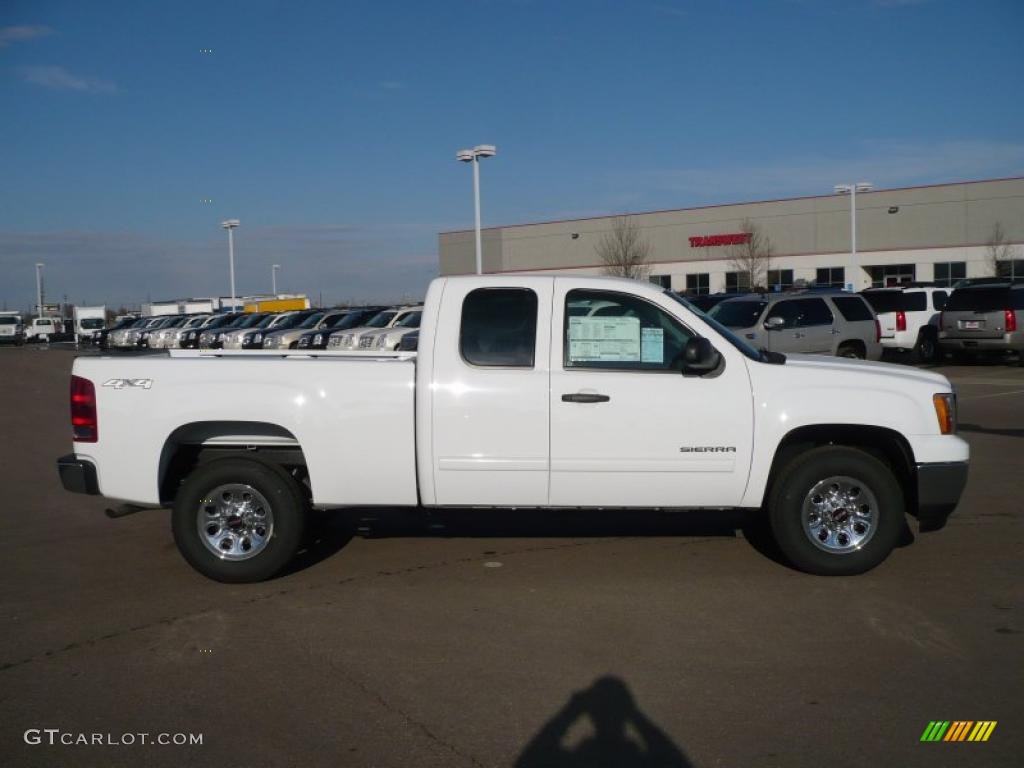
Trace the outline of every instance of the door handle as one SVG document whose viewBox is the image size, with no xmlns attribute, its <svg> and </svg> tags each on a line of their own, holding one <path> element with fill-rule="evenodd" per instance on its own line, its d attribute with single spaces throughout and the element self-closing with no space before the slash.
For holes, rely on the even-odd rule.
<svg viewBox="0 0 1024 768">
<path fill-rule="evenodd" d="M 830 332 L 833 335 L 838 335 L 842 332 L 838 329 L 833 328 Z"/>
<path fill-rule="evenodd" d="M 563 402 L 580 403 L 593 403 L 606 402 L 610 401 L 610 396 L 592 393 L 575 393 L 571 394 L 563 394 L 561 398 Z"/>
</svg>

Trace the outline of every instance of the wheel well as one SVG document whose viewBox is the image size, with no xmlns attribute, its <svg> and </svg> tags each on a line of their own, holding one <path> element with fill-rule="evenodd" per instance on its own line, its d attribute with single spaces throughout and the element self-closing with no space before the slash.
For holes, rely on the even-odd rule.
<svg viewBox="0 0 1024 768">
<path fill-rule="evenodd" d="M 169 435 L 161 452 L 159 474 L 160 499 L 163 504 L 171 505 L 183 480 L 199 465 L 222 458 L 244 458 L 282 467 L 296 478 L 308 490 L 308 476 L 304 454 L 293 433 L 277 425 L 261 422 L 198 422 L 181 426 Z"/>
<path fill-rule="evenodd" d="M 859 349 L 862 353 L 866 355 L 867 346 L 862 340 L 856 339 L 848 339 L 848 340 L 841 341 L 837 347 L 837 351 L 845 347 L 853 347 Z"/>
<path fill-rule="evenodd" d="M 776 449 L 764 498 L 768 499 L 773 484 L 787 464 L 802 453 L 821 446 L 834 445 L 861 449 L 877 458 L 893 470 L 903 492 L 908 511 L 917 508 L 916 468 L 912 449 L 904 437 L 894 430 L 876 426 L 839 424 L 824 424 L 799 427 L 786 434 Z"/>
</svg>

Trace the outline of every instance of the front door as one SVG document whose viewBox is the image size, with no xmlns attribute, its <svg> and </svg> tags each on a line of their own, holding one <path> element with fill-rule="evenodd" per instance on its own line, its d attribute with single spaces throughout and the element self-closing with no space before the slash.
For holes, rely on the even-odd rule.
<svg viewBox="0 0 1024 768">
<path fill-rule="evenodd" d="M 819 297 L 807 297 L 781 300 L 771 305 L 765 317 L 766 322 L 771 318 L 780 318 L 783 322 L 782 326 L 768 331 L 765 334 L 770 350 L 785 353 L 809 353 L 828 354 L 832 352 L 834 318 L 826 303 Z"/>
<path fill-rule="evenodd" d="M 602 290 L 571 290 L 561 281 L 556 281 L 553 305 L 551 359 L 551 466 L 550 501 L 553 506 L 613 507 L 654 507 L 727 506 L 740 503 L 749 473 L 753 407 L 746 363 L 739 351 L 718 339 L 726 364 L 706 377 L 684 377 L 681 373 L 681 353 L 687 341 L 695 335 L 670 309 L 670 298 L 663 305 L 625 293 Z"/>
</svg>

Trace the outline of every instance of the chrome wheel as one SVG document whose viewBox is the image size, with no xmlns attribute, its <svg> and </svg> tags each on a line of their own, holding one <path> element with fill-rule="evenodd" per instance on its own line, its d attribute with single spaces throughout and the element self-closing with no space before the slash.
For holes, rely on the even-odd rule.
<svg viewBox="0 0 1024 768">
<path fill-rule="evenodd" d="M 273 532 L 273 514 L 269 503 L 259 491 L 247 484 L 227 484 L 218 486 L 200 501 L 196 519 L 199 535 L 205 546 L 220 559 L 234 561 L 245 560 L 255 556 L 264 550 Z"/>
<path fill-rule="evenodd" d="M 833 476 L 817 482 L 805 496 L 802 511 L 803 529 L 808 538 L 820 549 L 831 554 L 841 554 L 857 551 L 869 542 L 877 529 L 878 503 L 873 492 L 860 481 L 848 476 Z"/>
</svg>

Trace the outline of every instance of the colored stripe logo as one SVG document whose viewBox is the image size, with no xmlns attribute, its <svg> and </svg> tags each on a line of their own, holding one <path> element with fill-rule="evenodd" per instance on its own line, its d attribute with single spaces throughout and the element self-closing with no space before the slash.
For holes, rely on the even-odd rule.
<svg viewBox="0 0 1024 768">
<path fill-rule="evenodd" d="M 936 742 L 940 741 L 953 742 L 978 742 L 987 741 L 995 728 L 997 721 L 930 721 L 920 739 L 923 742 Z"/>
</svg>

